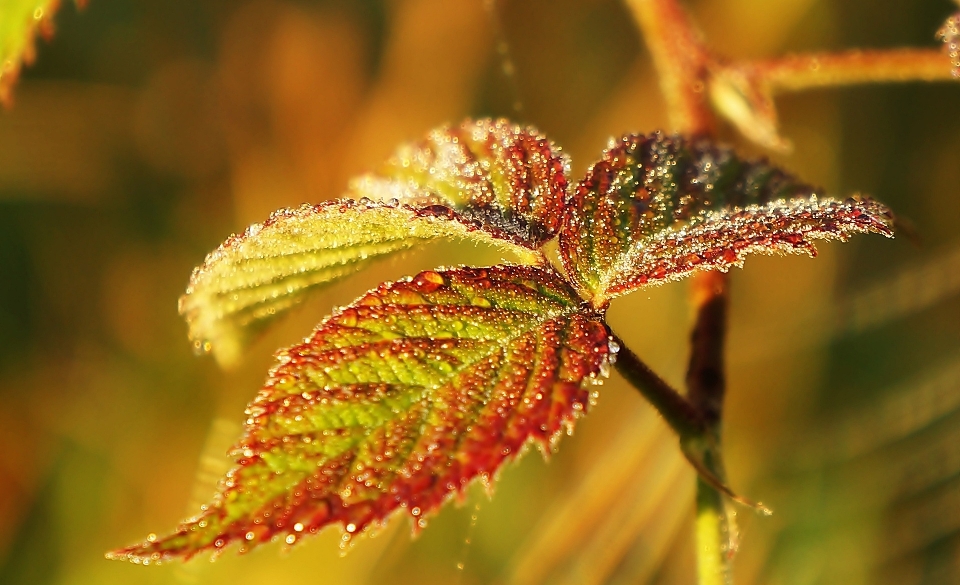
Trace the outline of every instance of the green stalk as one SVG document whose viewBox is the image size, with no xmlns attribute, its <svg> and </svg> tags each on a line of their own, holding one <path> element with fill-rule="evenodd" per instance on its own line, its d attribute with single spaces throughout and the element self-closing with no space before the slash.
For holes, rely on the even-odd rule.
<svg viewBox="0 0 960 585">
<path fill-rule="evenodd" d="M 732 558 L 735 546 L 736 529 L 733 523 L 733 515 L 726 497 L 700 475 L 697 480 L 695 534 L 697 550 L 697 572 L 699 585 L 729 585 L 733 584 L 732 565 Z M 723 478 L 722 466 L 717 453 L 708 451 L 704 456 L 703 463 L 717 478 Z"/>
</svg>

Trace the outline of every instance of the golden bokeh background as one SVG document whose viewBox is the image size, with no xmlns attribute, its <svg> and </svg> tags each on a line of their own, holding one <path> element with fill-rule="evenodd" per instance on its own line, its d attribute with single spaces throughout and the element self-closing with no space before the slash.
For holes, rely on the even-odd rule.
<svg viewBox="0 0 960 585">
<path fill-rule="evenodd" d="M 415 539 L 402 516 L 340 557 L 335 528 L 288 550 L 277 543 L 244 555 L 147 568 L 104 560 L 104 551 L 169 528 L 198 509 L 229 464 L 224 452 L 239 436 L 243 407 L 261 385 L 275 349 L 303 338 L 326 313 L 381 281 L 441 264 L 498 262 L 497 253 L 467 245 L 440 245 L 382 264 L 320 295 L 254 345 L 240 368 L 226 372 L 192 352 L 175 305 L 193 266 L 222 240 L 277 208 L 338 197 L 350 177 L 376 166 L 400 143 L 469 116 L 506 116 L 538 127 L 570 153 L 579 176 L 614 134 L 660 129 L 667 121 L 649 57 L 625 7 L 619 0 L 167 0 L 92 0 L 83 12 L 64 2 L 53 41 L 43 44 L 15 90 L 15 104 L 0 119 L 0 584 L 92 584 L 685 584 L 693 582 L 692 508 L 694 477 L 663 422 L 616 374 L 601 389 L 598 404 L 547 463 L 534 451 L 502 472 L 491 495 L 477 485 L 460 504 L 448 504 Z M 960 84 L 914 84 L 806 92 L 778 99 L 783 127 L 796 149 L 774 159 L 835 195 L 863 191 L 885 201 L 914 226 L 921 243 L 872 237 L 822 246 L 819 259 L 753 257 L 733 277 L 726 440 L 727 465 L 733 487 L 775 509 L 769 519 L 741 509 L 742 547 L 736 561 L 737 583 L 789 585 L 952 584 L 960 577 Z M 952 5 L 944 0 L 879 4 L 865 0 L 701 0 L 688 3 L 710 43 L 731 57 L 764 57 L 791 51 L 853 47 L 927 46 Z M 679 387 L 683 376 L 690 319 L 685 283 L 638 292 L 612 305 L 609 322 L 654 368 Z M 762 155 L 725 128 L 724 139 Z"/>
</svg>

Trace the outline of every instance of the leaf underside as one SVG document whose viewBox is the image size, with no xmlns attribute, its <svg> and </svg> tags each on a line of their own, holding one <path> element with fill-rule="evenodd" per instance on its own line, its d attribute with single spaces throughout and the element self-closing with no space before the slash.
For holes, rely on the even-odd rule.
<svg viewBox="0 0 960 585">
<path fill-rule="evenodd" d="M 763 161 L 743 161 L 727 148 L 715 146 L 711 142 L 657 134 L 625 136 L 612 144 L 577 186 L 560 238 L 561 260 L 580 293 L 601 309 L 613 298 L 645 285 L 679 279 L 695 270 L 712 269 L 726 270 L 741 263 L 746 254 L 756 252 L 791 252 L 814 253 L 812 240 L 820 238 L 844 239 L 850 234 L 866 231 L 891 235 L 892 216 L 884 206 L 866 198 L 852 198 L 842 201 L 816 197 L 815 189 Z"/>
<path fill-rule="evenodd" d="M 552 269 L 525 266 L 502 266 L 478 269 L 466 268 L 424 272 L 411 279 L 383 285 L 326 319 L 305 343 L 283 351 L 264 388 L 247 409 L 246 433 L 234 452 L 238 464 L 224 479 L 215 500 L 171 535 L 112 552 L 111 558 L 152 563 L 240 543 L 242 551 L 278 536 L 290 544 L 333 523 L 344 527 L 344 541 L 402 507 L 418 525 L 447 498 L 462 491 L 475 478 L 489 479 L 531 439 L 545 448 L 587 408 L 590 394 L 584 383 L 605 371 L 611 357 L 608 331 L 599 318 Z"/>
<path fill-rule="evenodd" d="M 179 308 L 189 324 L 191 339 L 198 350 L 212 350 L 220 363 L 226 365 L 236 362 L 246 342 L 274 318 L 301 302 L 308 293 L 359 271 L 374 260 L 437 238 L 463 238 L 499 246 L 527 264 L 540 262 L 539 245 L 558 231 L 566 198 L 568 162 L 557 150 L 534 130 L 499 121 L 480 120 L 433 131 L 423 143 L 402 147 L 377 175 L 368 175 L 352 183 L 348 199 L 275 212 L 267 221 L 227 240 L 195 270 Z"/>
</svg>

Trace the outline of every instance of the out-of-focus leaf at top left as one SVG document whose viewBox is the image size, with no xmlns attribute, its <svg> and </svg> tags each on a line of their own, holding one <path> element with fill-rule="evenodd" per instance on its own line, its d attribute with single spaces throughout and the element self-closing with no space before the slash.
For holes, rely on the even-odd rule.
<svg viewBox="0 0 960 585">
<path fill-rule="evenodd" d="M 944 49 L 950 58 L 953 68 L 952 72 L 955 78 L 960 78 L 960 11 L 949 17 L 938 32 L 938 36 L 944 43 Z"/>
<path fill-rule="evenodd" d="M 49 39 L 53 31 L 52 18 L 60 3 L 59 0 L 0 0 L 0 102 L 9 103 L 12 86 L 16 80 L 22 65 L 31 63 L 35 57 L 35 38 L 38 32 Z M 79 6 L 85 5 L 85 0 L 75 0 Z"/>
</svg>

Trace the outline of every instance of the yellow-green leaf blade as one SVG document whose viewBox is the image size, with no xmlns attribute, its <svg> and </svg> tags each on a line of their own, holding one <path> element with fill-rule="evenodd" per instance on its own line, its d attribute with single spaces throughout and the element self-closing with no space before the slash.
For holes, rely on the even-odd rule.
<svg viewBox="0 0 960 585">
<path fill-rule="evenodd" d="M 283 351 L 263 390 L 247 409 L 246 434 L 236 450 L 237 467 L 227 475 L 214 502 L 172 534 L 113 552 L 113 558 L 152 563 L 238 543 L 244 549 L 278 536 L 291 543 L 330 524 L 340 524 L 349 536 L 403 508 L 420 527 L 423 518 L 476 478 L 491 478 L 505 460 L 514 457 L 531 439 L 547 446 L 590 404 L 585 382 L 603 372 L 611 357 L 609 332 L 599 319 L 552 270 L 522 265 L 424 272 L 411 279 L 379 287 L 324 321 L 306 343 Z"/>
<path fill-rule="evenodd" d="M 373 260 L 437 238 L 463 238 L 497 246 L 525 263 L 538 263 L 543 259 L 537 248 L 559 229 L 567 194 L 567 159 L 548 141 L 531 128 L 525 128 L 500 120 L 466 121 L 461 126 L 436 129 L 422 142 L 401 147 L 379 174 L 365 176 L 353 182 L 348 195 L 357 202 L 347 200 L 277 212 L 267 222 L 250 227 L 245 234 L 230 239 L 210 255 L 195 272 L 186 295 L 181 299 L 181 311 L 189 323 L 191 340 L 199 350 L 211 349 L 223 365 L 235 362 L 246 342 L 274 318 L 301 302 L 310 291 L 335 282 L 367 266 Z"/>
<path fill-rule="evenodd" d="M 274 318 L 296 305 L 313 290 L 361 270 L 376 259 L 433 239 L 459 237 L 494 242 L 494 238 L 464 222 L 453 211 L 439 215 L 432 210 L 417 209 L 395 203 L 379 203 L 366 200 L 338 200 L 317 205 L 277 211 L 263 224 L 254 224 L 242 234 L 231 237 L 207 257 L 192 275 L 186 293 L 180 300 L 180 312 L 187 320 L 191 339 L 198 350 L 211 350 L 222 364 L 236 362 L 247 339 L 258 332 Z"/>
</svg>

